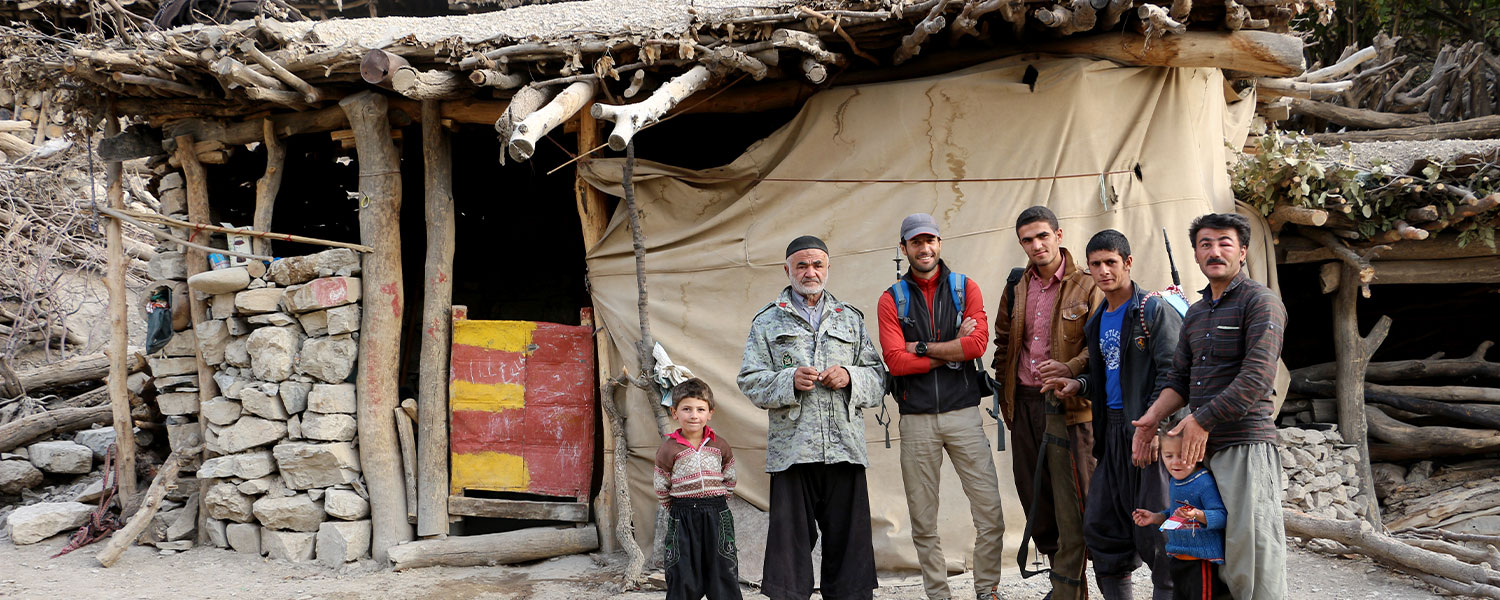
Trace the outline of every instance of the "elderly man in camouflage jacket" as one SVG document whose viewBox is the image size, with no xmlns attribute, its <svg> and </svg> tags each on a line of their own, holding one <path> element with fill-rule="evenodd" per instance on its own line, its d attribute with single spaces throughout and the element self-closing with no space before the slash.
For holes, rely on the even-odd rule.
<svg viewBox="0 0 1500 600">
<path fill-rule="evenodd" d="M 857 309 L 839 301 L 824 289 L 828 277 L 829 258 L 826 245 L 814 236 L 802 236 L 788 245 L 785 267 L 791 284 L 753 318 L 737 383 L 743 393 L 769 415 L 766 469 L 771 476 L 771 506 L 762 591 L 771 600 L 806 600 L 813 591 L 811 552 L 821 530 L 823 537 L 821 593 L 826 600 L 871 599 L 877 586 L 865 471 L 867 460 L 862 409 L 878 407 L 884 394 L 884 368 Z"/>
</svg>

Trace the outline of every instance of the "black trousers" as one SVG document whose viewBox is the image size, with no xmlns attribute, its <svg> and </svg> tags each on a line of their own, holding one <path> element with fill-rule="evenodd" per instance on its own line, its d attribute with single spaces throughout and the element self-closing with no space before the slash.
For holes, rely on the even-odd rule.
<svg viewBox="0 0 1500 600">
<path fill-rule="evenodd" d="M 1232 600 L 1232 595 L 1228 587 L 1219 576 L 1220 564 L 1211 561 L 1194 559 L 1184 560 L 1173 558 L 1170 562 L 1170 569 L 1175 586 L 1173 592 L 1173 600 Z"/>
<path fill-rule="evenodd" d="M 1160 459 L 1142 470 L 1131 463 L 1131 444 L 1135 430 L 1121 410 L 1109 409 L 1107 423 L 1096 429 L 1096 444 L 1102 445 L 1103 451 L 1091 482 L 1093 488 L 1086 501 L 1083 535 L 1097 576 L 1103 578 L 1126 578 L 1143 563 L 1151 566 L 1154 589 L 1167 591 L 1173 588 L 1168 555 L 1165 550 L 1165 535 L 1156 527 L 1136 527 L 1132 518 L 1133 509 L 1140 508 L 1156 512 L 1164 511 L 1169 500 L 1168 476 Z"/>
<path fill-rule="evenodd" d="M 665 544 L 667 600 L 700 600 L 706 595 L 709 600 L 740 600 L 742 596 L 738 583 L 738 565 L 733 518 L 724 496 L 698 499 L 672 499 L 669 510 L 670 522 Z"/>
<path fill-rule="evenodd" d="M 873 555 L 869 506 L 865 466 L 847 463 L 827 464 L 796 464 L 782 472 L 771 473 L 770 513 L 765 558 L 762 591 L 770 600 L 807 600 L 813 592 L 811 552 L 821 533 L 823 540 L 822 550 L 821 593 L 824 600 L 869 600 L 878 586 Z"/>
</svg>

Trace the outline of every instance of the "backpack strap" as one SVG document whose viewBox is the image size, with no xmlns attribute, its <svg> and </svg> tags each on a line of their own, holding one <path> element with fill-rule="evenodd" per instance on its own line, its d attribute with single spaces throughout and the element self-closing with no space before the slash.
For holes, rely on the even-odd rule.
<svg viewBox="0 0 1500 600">
<path fill-rule="evenodd" d="M 898 317 L 903 319 L 907 317 L 909 312 L 909 294 L 908 283 L 903 279 L 896 281 L 890 288 L 890 292 L 896 305 Z"/>
<path fill-rule="evenodd" d="M 965 312 L 965 300 L 967 277 L 962 274 L 950 271 L 948 281 L 954 305 L 956 309 L 956 325 L 961 325 L 963 321 Z"/>
<path fill-rule="evenodd" d="M 1014 312 L 1015 299 L 1014 292 L 1022 277 L 1025 271 L 1025 267 L 1014 267 L 1008 275 L 1006 284 L 1005 293 L 1010 299 L 1009 312 Z"/>
</svg>

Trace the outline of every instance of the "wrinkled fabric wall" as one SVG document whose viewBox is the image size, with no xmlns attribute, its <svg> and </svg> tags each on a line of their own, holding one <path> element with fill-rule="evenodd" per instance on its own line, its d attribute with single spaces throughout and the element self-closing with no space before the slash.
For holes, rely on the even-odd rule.
<svg viewBox="0 0 1500 600">
<path fill-rule="evenodd" d="M 1060 216 L 1064 243 L 1079 261 L 1089 236 L 1107 227 L 1129 235 L 1136 257 L 1134 278 L 1145 287 L 1162 288 L 1170 282 L 1161 232 L 1166 227 L 1190 299 L 1207 283 L 1194 265 L 1186 233 L 1191 219 L 1206 212 L 1235 210 L 1226 172 L 1226 135 L 1246 130 L 1248 111 L 1232 115 L 1225 102 L 1222 74 L 1214 69 L 1126 68 L 1102 61 L 1030 57 L 1010 58 L 939 77 L 827 90 L 811 98 L 793 120 L 725 167 L 696 172 L 644 161 L 637 164 L 635 191 L 649 252 L 646 260 L 653 336 L 679 362 L 712 385 L 719 403 L 711 425 L 732 444 L 738 458 L 741 497 L 765 509 L 770 482 L 764 471 L 767 417 L 740 394 L 735 384 L 750 320 L 788 283 L 782 269 L 785 244 L 800 234 L 818 234 L 832 249 L 828 291 L 863 310 L 873 338 L 877 296 L 895 280 L 899 222 L 911 212 L 930 212 L 942 226 L 944 259 L 978 283 L 992 315 L 1009 269 L 1026 261 L 1013 233 L 1016 214 L 1029 205 L 1046 204 Z M 596 313 L 610 332 L 615 361 L 636 372 L 637 294 L 628 217 L 622 209 L 586 260 Z M 864 417 L 871 461 L 869 475 L 877 564 L 886 571 L 916 568 L 899 470 L 899 435 L 891 426 L 892 448 L 883 447 L 884 432 L 868 410 Z M 651 484 L 652 457 L 659 442 L 650 405 L 643 394 L 633 389 L 626 397 L 630 484 L 638 537 L 649 550 L 655 505 Z M 968 504 L 950 465 L 944 471 L 940 528 L 950 566 L 965 564 L 974 542 Z M 1009 452 L 995 453 L 1006 509 L 1008 556 L 1014 556 L 1024 517 L 1012 483 Z M 598 188 L 620 196 L 621 161 L 613 159 L 583 163 L 584 174 Z M 756 178 L 929 180 L 911 183 L 828 183 L 752 181 Z M 1263 280 L 1272 256 L 1261 234 L 1251 264 Z M 1038 71 L 1034 87 L 1022 82 L 1031 67 Z M 711 131 L 685 143 L 713 143 Z M 1049 177 L 1117 171 L 1105 177 Z M 996 423 L 986 418 L 985 427 L 993 439 Z"/>
</svg>

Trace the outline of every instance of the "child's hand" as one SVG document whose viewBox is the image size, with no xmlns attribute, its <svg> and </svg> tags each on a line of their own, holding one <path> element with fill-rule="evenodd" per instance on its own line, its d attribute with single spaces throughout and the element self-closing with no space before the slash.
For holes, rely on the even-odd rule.
<svg viewBox="0 0 1500 600">
<path fill-rule="evenodd" d="M 1174 512 L 1174 516 L 1187 520 L 1196 522 L 1206 524 L 1206 516 L 1202 510 L 1189 506 L 1181 506 Z"/>
<path fill-rule="evenodd" d="M 1165 516 L 1159 513 L 1142 509 L 1135 509 L 1132 514 L 1133 522 L 1140 527 L 1145 527 L 1151 525 L 1159 525 L 1165 521 Z"/>
</svg>

